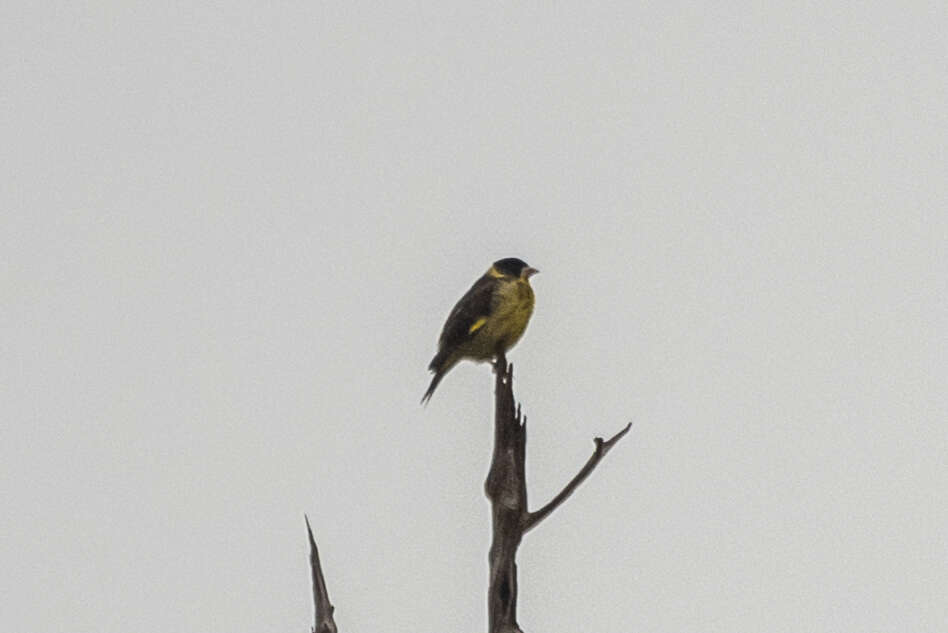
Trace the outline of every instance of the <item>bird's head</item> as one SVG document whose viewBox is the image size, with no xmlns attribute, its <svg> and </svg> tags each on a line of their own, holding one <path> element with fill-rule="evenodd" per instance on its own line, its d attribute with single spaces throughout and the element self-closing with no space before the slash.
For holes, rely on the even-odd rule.
<svg viewBox="0 0 948 633">
<path fill-rule="evenodd" d="M 533 275 L 540 271 L 526 264 L 523 260 L 516 258 L 506 258 L 494 262 L 489 272 L 492 276 L 499 277 L 509 277 L 527 280 Z"/>
</svg>

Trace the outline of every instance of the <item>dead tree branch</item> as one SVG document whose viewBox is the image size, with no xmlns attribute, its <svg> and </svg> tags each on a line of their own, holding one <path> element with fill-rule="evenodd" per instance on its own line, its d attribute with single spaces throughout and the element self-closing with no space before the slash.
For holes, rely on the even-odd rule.
<svg viewBox="0 0 948 633">
<path fill-rule="evenodd" d="M 313 595 L 315 611 L 313 633 L 337 633 L 337 628 L 333 618 L 334 608 L 329 599 L 328 592 L 320 563 L 318 551 L 309 522 L 304 514 L 310 547 L 310 562 L 313 586 Z"/>
<path fill-rule="evenodd" d="M 620 439 L 631 429 L 631 421 L 625 428 L 608 440 L 598 437 L 594 438 L 595 448 L 593 453 L 579 472 L 553 499 L 539 510 L 527 513 L 523 518 L 523 528 L 524 532 L 531 530 L 567 499 L 595 468 L 601 460 L 615 444 Z"/>
<path fill-rule="evenodd" d="M 585 465 L 560 493 L 538 511 L 528 512 L 525 471 L 526 418 L 517 404 L 515 408 L 512 388 L 513 370 L 507 363 L 504 354 L 499 354 L 495 366 L 495 436 L 493 456 L 484 489 L 492 507 L 493 538 L 489 554 L 489 578 L 488 601 L 489 633 L 522 633 L 516 619 L 516 610 L 518 589 L 517 578 L 516 553 L 524 534 L 538 524 L 567 499 L 595 468 L 612 447 L 631 430 L 631 423 L 610 439 L 595 438 L 596 449 Z"/>
<path fill-rule="evenodd" d="M 629 432 L 631 423 L 608 440 L 596 436 L 594 452 L 580 470 L 554 498 L 538 510 L 528 511 L 525 468 L 526 418 L 515 403 L 512 389 L 513 367 L 507 364 L 504 354 L 499 354 L 496 362 L 494 444 L 491 463 L 485 484 L 485 491 L 492 508 L 492 541 L 489 554 L 489 577 L 488 600 L 489 633 L 523 633 L 517 622 L 516 614 L 518 590 L 516 554 L 524 534 L 538 525 L 566 500 L 592 472 L 613 446 Z M 318 551 L 309 522 L 306 516 L 312 574 L 315 623 L 311 633 L 338 633 L 333 617 L 334 608 L 330 601 L 320 563 Z"/>
</svg>

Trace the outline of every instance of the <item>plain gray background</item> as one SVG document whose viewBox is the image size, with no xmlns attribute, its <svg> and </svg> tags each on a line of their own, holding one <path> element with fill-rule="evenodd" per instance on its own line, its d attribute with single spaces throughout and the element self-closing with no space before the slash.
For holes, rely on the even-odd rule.
<svg viewBox="0 0 948 633">
<path fill-rule="evenodd" d="M 5 3 L 0 10 L 1 295 L 0 588 L 4 631 L 126 632 L 307 631 L 312 613 L 303 512 L 311 516 L 343 631 L 484 631 L 489 514 L 482 490 L 490 452 L 491 377 L 488 365 L 463 364 L 450 373 L 427 408 L 419 406 L 438 332 L 453 303 L 495 258 L 518 255 L 538 268 L 536 314 L 511 358 L 529 424 L 528 471 L 533 506 L 547 501 L 587 459 L 593 437 L 636 426 L 573 498 L 525 541 L 520 554 L 521 621 L 528 632 L 944 631 L 948 617 L 948 306 L 947 293 L 948 10 L 944 3 L 476 3 Z"/>
</svg>

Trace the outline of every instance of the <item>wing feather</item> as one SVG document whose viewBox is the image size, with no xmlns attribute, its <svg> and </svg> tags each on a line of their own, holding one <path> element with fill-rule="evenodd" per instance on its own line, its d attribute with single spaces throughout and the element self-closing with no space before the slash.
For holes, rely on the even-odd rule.
<svg viewBox="0 0 948 633">
<path fill-rule="evenodd" d="M 442 349 L 454 347 L 472 338 L 483 323 L 492 313 L 492 297 L 496 279 L 486 275 L 476 281 L 468 291 L 457 303 L 450 314 L 444 326 L 438 343 Z"/>
</svg>

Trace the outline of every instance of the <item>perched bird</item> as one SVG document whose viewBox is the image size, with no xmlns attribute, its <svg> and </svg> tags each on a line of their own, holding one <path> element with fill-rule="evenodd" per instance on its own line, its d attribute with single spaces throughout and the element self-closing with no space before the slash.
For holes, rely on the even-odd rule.
<svg viewBox="0 0 948 633">
<path fill-rule="evenodd" d="M 430 399 L 445 374 L 462 359 L 466 358 L 478 361 L 490 360 L 496 354 L 506 351 L 516 344 L 524 332 L 534 307 L 534 294 L 528 279 L 539 271 L 518 258 L 505 258 L 495 262 L 482 277 L 478 279 L 452 310 L 441 332 L 437 352 L 428 367 L 435 374 L 422 399 L 422 404 Z"/>
</svg>

